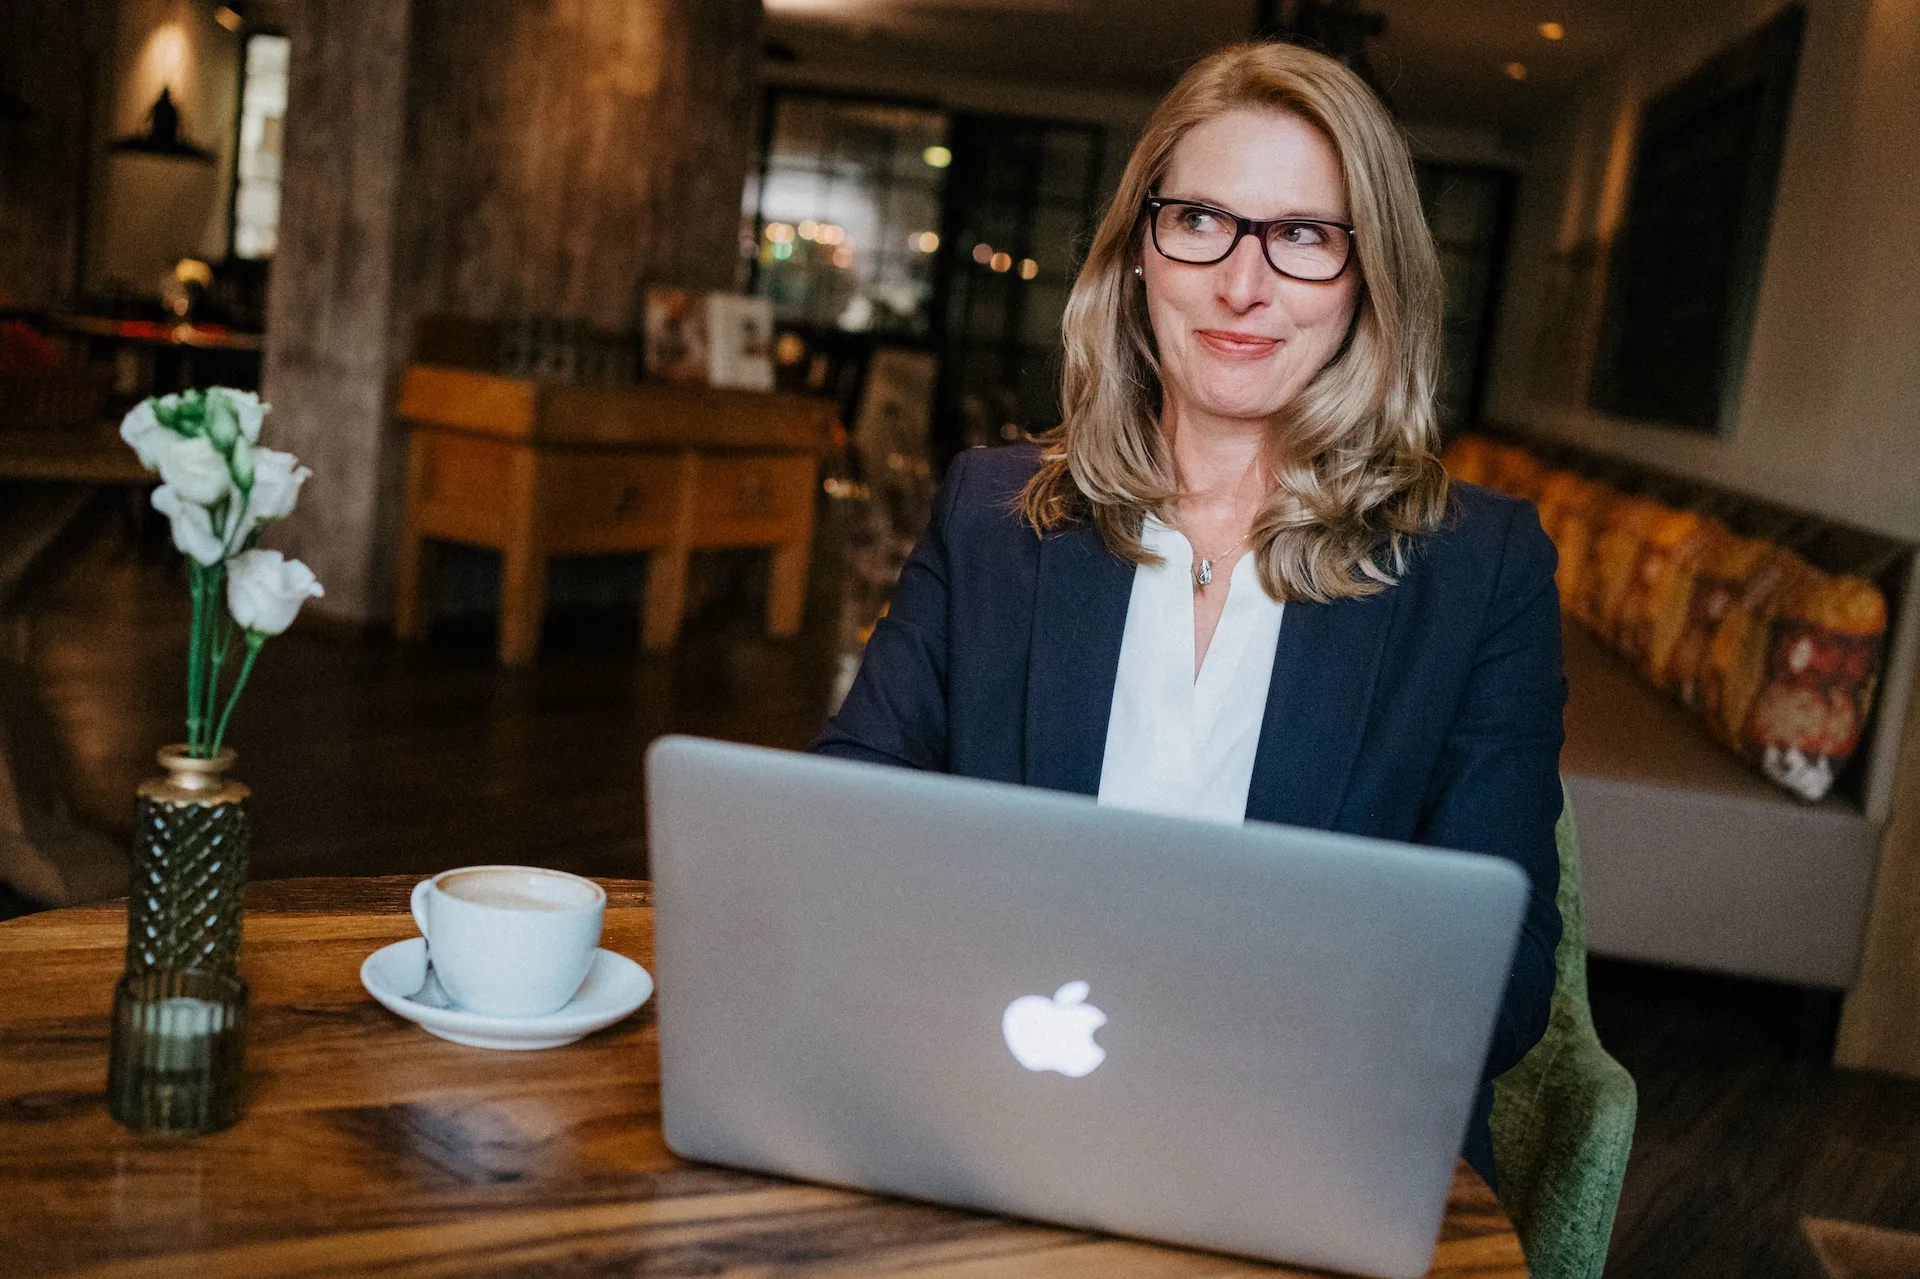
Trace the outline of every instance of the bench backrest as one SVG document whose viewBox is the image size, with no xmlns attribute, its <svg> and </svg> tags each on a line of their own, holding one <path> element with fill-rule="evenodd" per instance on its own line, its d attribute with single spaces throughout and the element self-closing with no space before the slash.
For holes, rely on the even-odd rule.
<svg viewBox="0 0 1920 1279">
<path fill-rule="evenodd" d="M 1761 539 L 1783 546 L 1826 573 L 1861 576 L 1873 582 L 1886 598 L 1888 626 L 1879 687 L 1857 751 L 1835 783 L 1835 791 L 1853 800 L 1877 826 L 1885 824 L 1890 808 L 1900 748 L 1920 657 L 1920 547 L 1905 541 L 1615 457 L 1509 428 L 1477 427 L 1474 433 L 1523 447 L 1544 464 L 1606 483 L 1614 489 L 1713 517 L 1740 536 Z"/>
</svg>

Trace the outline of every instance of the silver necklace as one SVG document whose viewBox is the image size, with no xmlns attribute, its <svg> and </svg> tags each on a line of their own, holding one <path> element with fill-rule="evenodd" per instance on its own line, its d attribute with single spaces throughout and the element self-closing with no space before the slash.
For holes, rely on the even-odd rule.
<svg viewBox="0 0 1920 1279">
<path fill-rule="evenodd" d="M 1202 589 L 1209 585 L 1213 579 L 1213 562 L 1230 554 L 1246 542 L 1251 535 L 1251 530 L 1230 546 L 1212 556 L 1201 555 L 1196 551 L 1197 564 L 1192 571 L 1193 582 L 1196 590 Z"/>
</svg>

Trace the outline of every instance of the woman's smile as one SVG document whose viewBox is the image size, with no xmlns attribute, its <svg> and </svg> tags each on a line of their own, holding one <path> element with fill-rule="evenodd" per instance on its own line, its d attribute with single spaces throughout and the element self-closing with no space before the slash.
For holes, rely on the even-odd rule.
<svg viewBox="0 0 1920 1279">
<path fill-rule="evenodd" d="M 1272 354 L 1284 346 L 1284 339 L 1251 333 L 1216 329 L 1196 329 L 1195 334 L 1207 348 L 1217 354 L 1233 360 L 1257 360 Z"/>
</svg>

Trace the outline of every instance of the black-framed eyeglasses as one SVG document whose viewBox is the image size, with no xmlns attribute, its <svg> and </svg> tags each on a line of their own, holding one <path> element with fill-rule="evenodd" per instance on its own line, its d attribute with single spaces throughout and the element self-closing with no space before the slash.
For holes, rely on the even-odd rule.
<svg viewBox="0 0 1920 1279">
<path fill-rule="evenodd" d="M 1143 202 L 1154 248 L 1168 260 L 1191 265 L 1211 265 L 1227 259 L 1245 236 L 1256 236 L 1268 264 L 1278 273 L 1304 282 L 1330 282 L 1343 274 L 1350 261 L 1355 228 L 1349 223 L 1321 219 L 1289 218 L 1254 220 L 1202 203 L 1149 196 Z"/>
</svg>

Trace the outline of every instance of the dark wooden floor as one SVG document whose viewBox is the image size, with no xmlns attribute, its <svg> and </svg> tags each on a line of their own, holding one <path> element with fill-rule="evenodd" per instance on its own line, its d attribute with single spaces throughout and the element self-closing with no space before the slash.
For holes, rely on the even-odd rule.
<svg viewBox="0 0 1920 1279">
<path fill-rule="evenodd" d="M 255 789 L 254 877 L 407 873 L 489 862 L 533 862 L 590 874 L 637 877 L 646 875 L 641 781 L 643 749 L 664 732 L 686 732 L 782 747 L 803 747 L 823 721 L 832 667 L 831 645 L 820 635 L 779 643 L 760 634 L 745 583 L 723 579 L 670 655 L 640 653 L 636 617 L 621 613 L 557 614 L 538 664 L 512 672 L 495 666 L 489 620 L 446 623 L 427 647 L 345 643 L 295 632 L 267 644 L 228 735 L 240 756 L 236 774 Z M 78 533 L 44 581 L 33 583 L 25 608 L 30 664 L 65 740 L 75 812 L 88 823 L 119 835 L 130 831 L 132 787 L 155 772 L 154 749 L 183 737 L 186 605 L 169 553 L 142 557 L 109 525 Z"/>
<path fill-rule="evenodd" d="M 833 670 L 833 547 L 823 544 L 823 571 L 805 635 L 785 644 L 759 635 L 750 584 L 724 572 L 672 655 L 642 655 L 632 619 L 609 613 L 556 617 L 538 665 L 507 673 L 494 667 L 486 622 L 447 624 L 424 649 L 290 636 L 269 646 L 234 731 L 242 777 L 257 790 L 256 877 L 424 872 L 462 863 L 526 860 L 600 875 L 645 875 L 640 769 L 645 746 L 662 732 L 684 731 L 785 747 L 802 746 L 820 723 Z M 1821 1273 L 1797 1228 L 1802 1213 L 1920 1230 L 1920 1084 L 1846 1073 L 1796 1060 L 1790 1046 L 1795 1009 L 1788 991 L 1596 960 L 1593 1002 L 1604 1040 L 1640 1083 L 1641 1117 L 1608 1274 L 1646 1279 L 1817 1279 Z M 125 836 L 134 784 L 153 772 L 152 749 L 180 736 L 184 595 L 165 554 L 141 556 L 113 520 L 99 519 L 71 541 L 27 597 L 29 661 L 70 752 L 75 806 L 84 821 Z"/>
<path fill-rule="evenodd" d="M 1652 1279 L 1818 1279 L 1823 1273 L 1798 1231 L 1799 1217 L 1813 1215 L 1906 1230 L 1920 1230 L 1920 1082 L 1870 1075 L 1797 1059 L 1792 1047 L 1797 1006 L 1792 993 L 1769 985 L 1594 959 L 1590 966 L 1595 1018 L 1605 1045 L 1636 1077 L 1641 1111 L 1607 1274 Z"/>
</svg>

